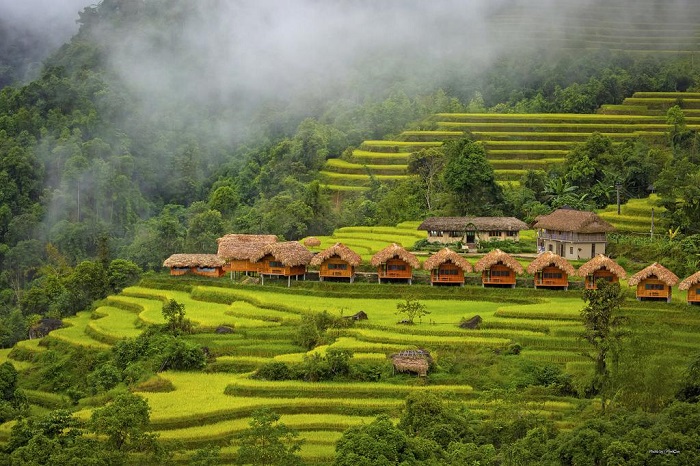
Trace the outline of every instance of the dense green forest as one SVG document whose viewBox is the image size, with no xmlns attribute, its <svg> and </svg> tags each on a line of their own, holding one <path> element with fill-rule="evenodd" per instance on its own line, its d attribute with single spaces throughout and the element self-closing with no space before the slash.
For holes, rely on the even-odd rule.
<svg viewBox="0 0 700 466">
<path fill-rule="evenodd" d="M 92 303 L 135 283 L 144 272 L 161 271 L 163 260 L 174 252 L 216 252 L 216 238 L 230 232 L 274 234 L 289 240 L 332 233 L 335 228 L 354 225 L 390 225 L 437 215 L 508 215 L 529 221 L 564 205 L 586 210 L 601 209 L 615 202 L 616 186 L 623 186 L 622 201 L 658 193 L 671 232 L 654 240 L 622 235 L 611 251 L 638 263 L 658 260 L 685 276 L 696 271 L 700 263 L 700 137 L 686 122 L 682 106 L 670 107 L 665 116 L 670 128 L 661 141 L 631 140 L 618 144 L 598 133 L 568 153 L 564 163 L 529 171 L 516 184 L 497 183 L 483 144 L 468 137 L 411 154 L 406 181 L 386 182 L 373 179 L 369 190 L 337 193 L 326 190 L 319 173 L 328 159 L 341 158 L 365 140 L 389 138 L 407 129 L 422 129 L 434 113 L 595 113 L 603 104 L 618 104 L 637 91 L 700 91 L 700 68 L 696 53 L 661 53 L 605 47 L 559 48 L 540 42 L 524 48 L 509 42 L 492 61 L 462 59 L 430 67 L 430 58 L 405 68 L 383 52 L 368 50 L 361 69 L 344 80 L 318 73 L 299 89 L 281 78 L 264 91 L 251 83 L 239 89 L 218 82 L 237 78 L 235 65 L 212 69 L 210 60 L 224 63 L 229 31 L 212 31 L 222 50 L 205 53 L 187 41 L 197 41 L 188 24 L 207 24 L 229 7 L 218 1 L 155 0 L 151 1 L 104 0 L 81 11 L 78 33 L 44 60 L 32 81 L 26 81 L 38 47 L 36 37 L 17 38 L 22 31 L 0 20 L 0 345 L 7 349 L 51 319 L 61 319 L 90 308 Z M 505 413 L 498 423 L 480 427 L 465 413 L 448 413 L 438 400 L 408 400 L 399 424 L 387 429 L 382 418 L 346 434 L 339 446 L 338 464 L 358 463 L 351 446 L 367 430 L 378 429 L 398 446 L 392 461 L 461 464 L 467 459 L 489 465 L 502 445 L 510 445 L 508 452 L 527 451 L 532 465 L 541 456 L 552 464 L 611 464 L 632 456 L 632 445 L 647 445 L 650 434 L 632 435 L 640 427 L 693 444 L 698 412 L 696 391 L 650 414 L 602 420 L 593 419 L 559 437 L 547 425 L 531 430 L 536 420 Z M 65 433 L 73 423 L 65 413 L 45 419 L 24 421 L 10 439 L 19 461 L 32 453 L 26 440 L 34 436 L 88 458 L 94 439 Z M 198 368 L 200 354 L 164 329 L 141 349 L 172 356 Z M 2 366 L 4 421 L 26 412 L 26 400 L 14 399 L 15 370 Z M 139 350 L 125 345 L 108 357 L 115 372 L 134 362 L 146 372 L 157 371 L 135 357 Z M 88 431 L 124 443 L 105 424 L 108 411 L 95 414 Z M 94 372 L 84 392 L 103 393 L 116 375 Z M 163 455 L 137 425 L 127 442 L 139 443 L 148 454 Z M 605 463 L 588 442 L 605 442 Z M 133 400 L 124 400 L 137 414 L 143 421 L 143 407 Z M 378 455 L 384 448 L 379 440 L 368 448 Z M 129 68 L 136 59 L 145 59 L 149 66 Z M 73 377 L 85 376 L 84 368 L 75 368 Z M 67 394 L 68 387 L 57 382 L 56 389 Z M 450 448 L 447 437 L 461 440 Z M 690 381 L 686 390 L 698 390 Z"/>
</svg>

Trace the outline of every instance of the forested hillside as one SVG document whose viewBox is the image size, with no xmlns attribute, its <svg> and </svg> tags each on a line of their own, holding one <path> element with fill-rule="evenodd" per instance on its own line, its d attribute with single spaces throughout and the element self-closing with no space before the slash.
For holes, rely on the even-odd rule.
<svg viewBox="0 0 700 466">
<path fill-rule="evenodd" d="M 562 206 L 614 213 L 617 192 L 625 205 L 609 252 L 634 265 L 658 261 L 685 277 L 700 267 L 700 93 L 700 3 L 645 0 L 424 2 L 420 0 L 372 2 L 302 0 L 273 6 L 250 0 L 105 0 L 80 10 L 76 34 L 60 46 L 18 21 L 0 20 L 0 343 L 4 348 L 48 330 L 52 319 L 74 318 L 74 331 L 103 335 L 85 346 L 107 351 L 117 341 L 142 334 L 142 325 L 161 323 L 160 316 L 136 326 L 125 317 L 136 309 L 127 302 L 102 311 L 119 330 L 93 329 L 85 312 L 97 301 L 134 284 L 144 272 L 161 271 L 164 259 L 175 252 L 214 253 L 217 238 L 227 233 L 273 234 L 288 240 L 331 233 L 339 227 L 394 225 L 431 216 L 506 215 L 529 221 Z M 250 323 L 251 340 L 280 339 L 280 353 L 252 356 L 267 358 L 299 349 L 297 343 L 264 328 L 297 322 L 305 310 L 301 304 L 290 313 L 263 307 L 269 318 Z M 114 363 L 120 374 L 92 375 L 128 384 L 127 363 L 135 363 L 134 380 L 156 371 L 133 354 Z M 108 390 L 93 380 L 71 395 L 67 382 L 52 387 L 65 396 L 101 396 Z M 154 354 L 187 354 L 198 342 L 163 339 Z M 646 215 L 656 207 L 657 236 L 647 238 Z M 10 396 L 7 420 L 21 413 L 23 404 Z M 260 368 L 262 361 L 252 359 L 235 367 Z M 508 320 L 512 339 L 522 328 Z M 75 378 L 85 377 L 89 369 L 75 368 Z M 38 390 L 49 389 L 34 380 L 28 383 Z M 230 299 L 213 293 L 205 300 Z"/>
</svg>

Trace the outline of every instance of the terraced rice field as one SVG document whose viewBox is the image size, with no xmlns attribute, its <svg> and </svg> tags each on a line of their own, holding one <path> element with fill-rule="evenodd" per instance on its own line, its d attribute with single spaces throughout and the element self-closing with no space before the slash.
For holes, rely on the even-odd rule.
<svg viewBox="0 0 700 466">
<path fill-rule="evenodd" d="M 586 347 L 577 336 L 581 328 L 577 318 L 582 305 L 580 293 L 517 289 L 517 302 L 507 302 L 510 290 L 485 290 L 475 287 L 437 291 L 430 289 L 431 298 L 421 300 L 431 313 L 417 326 L 397 325 L 396 305 L 405 291 L 420 296 L 427 286 L 368 285 L 375 291 L 371 297 L 352 292 L 354 284 L 300 284 L 290 289 L 275 286 L 235 285 L 221 279 L 211 279 L 211 285 L 193 286 L 189 292 L 139 286 L 126 289 L 121 295 L 110 297 L 102 307 L 66 320 L 72 326 L 52 332 L 46 339 L 57 339 L 72 345 L 105 349 L 119 339 L 137 336 L 147 324 L 163 322 L 160 310 L 164 299 L 175 299 L 185 304 L 187 316 L 195 322 L 198 333 L 187 338 L 207 346 L 215 358 L 204 372 L 163 372 L 159 376 L 172 382 L 173 392 L 141 393 L 152 407 L 152 424 L 163 442 L 176 442 L 191 451 L 212 442 L 223 446 L 222 459 L 233 462 L 236 449 L 235 437 L 247 427 L 252 411 L 266 406 L 281 414 L 282 421 L 299 431 L 306 442 L 300 454 L 311 463 L 331 463 L 336 439 L 350 426 L 371 421 L 380 412 L 396 418 L 406 396 L 413 391 L 431 391 L 447 399 L 464 403 L 477 415 L 488 416 L 502 402 L 486 398 L 467 381 L 453 384 L 430 383 L 408 375 L 400 382 L 346 382 L 262 381 L 249 378 L 250 372 L 273 360 L 293 364 L 302 362 L 304 355 L 333 348 L 353 350 L 352 364 L 373 363 L 388 366 L 387 356 L 401 350 L 421 347 L 430 350 L 439 365 L 442 352 L 458 350 L 472 352 L 490 348 L 496 352 L 516 342 L 522 346 L 521 358 L 558 365 L 578 377 L 589 372 L 593 364 L 580 354 Z M 687 354 L 700 347 L 700 316 L 682 305 L 683 293 L 674 293 L 674 305 L 627 302 L 625 311 L 635 322 L 635 327 L 647 333 L 659 350 Z M 347 315 L 361 309 L 370 317 L 349 328 L 331 330 L 332 341 L 307 353 L 291 341 L 301 314 L 326 311 L 334 315 Z M 571 427 L 576 412 L 592 400 L 533 398 L 519 408 L 545 415 L 564 428 Z M 484 320 L 479 330 L 459 329 L 460 319 L 478 314 Z M 51 393 L 31 392 L 30 401 L 40 403 L 67 403 L 63 397 L 53 400 Z M 44 351 L 38 339 L 18 344 L 22 352 Z M 655 336 L 654 329 L 660 321 L 673 333 L 673 338 Z M 214 326 L 230 325 L 236 332 L 222 335 L 213 333 Z M 15 365 L 20 371 L 32 365 L 23 361 Z M 89 418 L 89 408 L 76 413 L 81 418 Z M 15 362 L 6 351 L 0 357 Z M 0 437 L 8 431 L 1 426 Z"/>
<path fill-rule="evenodd" d="M 483 142 L 497 179 L 502 184 L 518 182 L 527 170 L 544 169 L 563 162 L 569 151 L 578 144 L 585 142 L 594 132 L 602 133 L 617 143 L 632 139 L 643 138 L 651 142 L 664 143 L 669 127 L 666 123 L 665 112 L 672 106 L 678 104 L 683 108 L 689 129 L 700 129 L 700 93 L 678 92 L 638 92 L 619 105 L 604 105 L 597 114 L 529 114 L 439 113 L 431 118 L 433 128 L 422 131 L 404 131 L 397 140 L 377 141 L 364 141 L 348 160 L 329 159 L 321 174 L 327 188 L 336 191 L 361 191 L 369 188 L 373 178 L 378 181 L 393 181 L 408 178 L 407 167 L 410 154 L 429 147 L 438 147 L 446 141 L 469 134 Z"/>
<path fill-rule="evenodd" d="M 394 227 L 384 226 L 380 227 L 345 227 L 335 230 L 331 236 L 320 236 L 316 237 L 322 242 L 319 246 L 309 247 L 313 252 L 319 252 L 337 243 L 341 242 L 359 254 L 365 264 L 369 263 L 372 256 L 390 244 L 395 243 L 410 250 L 418 240 L 427 238 L 427 232 L 416 230 L 421 222 L 403 222 Z"/>
<path fill-rule="evenodd" d="M 664 235 L 668 228 L 664 221 L 662 216 L 666 209 L 659 205 L 659 197 L 653 193 L 648 198 L 642 199 L 631 199 L 620 207 L 620 215 L 617 214 L 617 205 L 610 205 L 606 208 L 598 212 L 599 216 L 615 226 L 618 231 L 629 232 L 643 234 L 649 234 L 651 230 L 652 218 L 652 211 L 653 209 L 655 233 Z"/>
</svg>

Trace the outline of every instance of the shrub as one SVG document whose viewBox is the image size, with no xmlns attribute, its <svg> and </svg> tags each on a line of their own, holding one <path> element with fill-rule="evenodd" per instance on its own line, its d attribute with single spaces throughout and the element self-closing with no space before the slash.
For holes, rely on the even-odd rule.
<svg viewBox="0 0 700 466">
<path fill-rule="evenodd" d="M 293 372 L 286 363 L 278 361 L 274 361 L 266 364 L 256 371 L 254 378 L 274 381 L 287 380 L 294 378 L 293 376 Z"/>
</svg>

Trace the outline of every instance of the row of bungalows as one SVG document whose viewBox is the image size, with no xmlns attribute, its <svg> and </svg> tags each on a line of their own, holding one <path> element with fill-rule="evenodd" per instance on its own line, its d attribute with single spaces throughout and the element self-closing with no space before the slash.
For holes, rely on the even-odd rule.
<svg viewBox="0 0 700 466">
<path fill-rule="evenodd" d="M 174 254 L 163 263 L 170 268 L 172 275 L 194 274 L 219 278 L 227 272 L 253 272 L 259 275 L 263 283 L 266 276 L 287 277 L 289 287 L 292 278 L 305 277 L 307 265 L 319 267 L 319 279 L 323 281 L 327 279 L 354 281 L 357 267 L 362 263 L 361 256 L 341 242 L 315 255 L 299 242 L 277 242 L 276 237 L 269 235 L 228 235 L 219 239 L 219 254 Z M 516 287 L 516 276 L 524 274 L 523 266 L 513 257 L 498 249 L 488 252 L 473 266 L 457 252 L 444 248 L 424 261 L 423 269 L 430 270 L 430 285 L 464 285 L 466 273 L 480 272 L 482 287 Z M 595 289 L 599 279 L 616 283 L 626 278 L 625 270 L 609 257 L 599 254 L 575 270 L 568 260 L 551 251 L 545 251 L 528 264 L 527 272 L 534 277 L 534 288 L 568 289 L 570 275 L 584 278 L 585 289 Z M 396 244 L 390 244 L 372 257 L 371 264 L 377 271 L 378 282 L 403 281 L 411 284 L 414 270 L 420 268 L 420 262 L 415 255 Z M 632 276 L 628 282 L 630 286 L 635 286 L 637 299 L 671 300 L 673 288 L 680 280 L 669 270 L 656 262 Z M 700 271 L 680 282 L 679 290 L 687 290 L 688 303 L 700 304 Z M 250 239 L 245 236 L 259 236 Z"/>
</svg>

